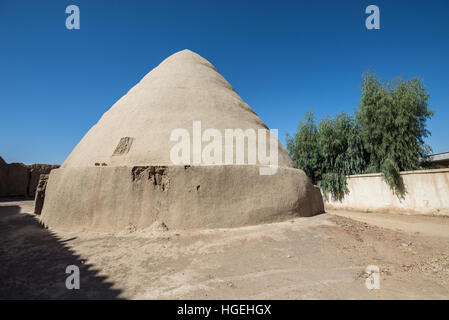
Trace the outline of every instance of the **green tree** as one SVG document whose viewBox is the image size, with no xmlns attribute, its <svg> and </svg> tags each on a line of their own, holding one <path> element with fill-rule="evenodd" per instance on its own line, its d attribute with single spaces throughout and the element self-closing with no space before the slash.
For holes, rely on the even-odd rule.
<svg viewBox="0 0 449 320">
<path fill-rule="evenodd" d="M 319 185 L 322 189 L 326 197 L 330 194 L 335 198 L 340 198 L 347 190 L 345 176 L 350 174 L 361 173 L 366 165 L 366 160 L 367 156 L 361 138 L 360 130 L 353 117 L 345 113 L 341 113 L 334 119 L 327 117 L 320 122 L 319 126 L 316 125 L 313 112 L 309 111 L 299 125 L 296 133 L 294 137 L 287 136 L 287 149 L 289 153 L 294 160 L 298 168 L 303 169 L 313 183 Z"/>
<path fill-rule="evenodd" d="M 346 175 L 363 173 L 365 169 L 367 160 L 367 155 L 361 137 L 360 129 L 353 117 L 342 112 L 334 119 L 327 117 L 318 125 L 318 148 L 322 161 L 321 166 L 322 174 L 322 178 L 319 184 L 325 195 L 331 194 L 333 198 L 341 198 L 348 190 L 346 184 Z"/>
<path fill-rule="evenodd" d="M 383 84 L 374 73 L 369 73 L 364 76 L 361 99 L 356 117 L 361 129 L 362 138 L 369 155 L 367 172 L 381 172 L 385 180 L 396 194 L 402 195 L 403 191 L 401 187 L 399 171 L 421 169 L 420 160 L 431 152 L 431 148 L 424 143 L 424 138 L 429 136 L 430 132 L 426 128 L 426 121 L 435 113 L 428 109 L 428 103 L 429 95 L 424 85 L 420 79 L 416 78 L 409 80 L 398 78 Z"/>
<path fill-rule="evenodd" d="M 287 133 L 286 146 L 289 153 L 298 168 L 301 168 L 312 181 L 316 185 L 321 179 L 321 160 L 318 148 L 318 133 L 313 112 L 310 110 L 300 122 L 296 134 L 292 137 Z"/>
<path fill-rule="evenodd" d="M 435 113 L 428 109 L 428 103 L 429 95 L 421 80 L 416 78 L 406 81 L 401 78 L 382 84 L 374 73 L 369 73 L 364 75 L 361 101 L 354 117 L 343 112 L 333 119 L 326 117 L 317 126 L 313 113 L 309 111 L 299 125 L 296 134 L 292 137 L 287 134 L 287 149 L 299 169 L 303 169 L 313 183 L 321 187 L 325 196 L 331 194 L 333 198 L 340 198 L 348 191 L 345 177 L 352 174 L 373 173 L 381 172 L 383 177 L 390 187 L 398 196 L 402 196 L 404 191 L 401 184 L 400 171 L 421 169 L 424 165 L 419 161 L 431 152 L 431 148 L 425 144 L 424 138 L 431 134 L 426 128 L 426 121 Z"/>
</svg>

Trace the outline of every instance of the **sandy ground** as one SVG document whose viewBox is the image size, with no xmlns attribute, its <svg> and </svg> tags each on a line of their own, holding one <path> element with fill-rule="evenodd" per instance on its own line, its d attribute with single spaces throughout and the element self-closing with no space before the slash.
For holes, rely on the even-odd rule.
<svg viewBox="0 0 449 320">
<path fill-rule="evenodd" d="M 33 201 L 4 200 L 0 200 L 0 298 L 52 299 L 56 298 L 151 299 L 396 299 L 449 299 L 449 218 L 335 211 L 310 218 L 300 218 L 285 222 L 240 228 L 186 231 L 166 230 L 162 227 L 120 234 L 72 233 L 59 233 L 42 228 L 37 217 L 32 214 Z M 365 286 L 365 267 L 376 264 L 380 270 L 380 290 L 368 290 Z M 67 264 L 80 267 L 81 285 L 80 290 L 68 290 L 65 286 Z"/>
</svg>

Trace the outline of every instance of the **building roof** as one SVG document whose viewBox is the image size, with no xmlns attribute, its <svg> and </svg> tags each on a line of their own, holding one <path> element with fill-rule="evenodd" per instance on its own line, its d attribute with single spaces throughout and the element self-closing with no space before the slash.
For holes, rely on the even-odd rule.
<svg viewBox="0 0 449 320">
<path fill-rule="evenodd" d="M 186 129 L 190 134 L 190 140 L 193 136 L 193 121 L 201 121 L 201 130 L 216 129 L 224 136 L 224 129 L 254 129 L 257 134 L 257 129 L 269 129 L 248 104 L 244 102 L 232 87 L 210 62 L 190 50 L 183 50 L 167 58 L 149 73 L 123 97 L 117 101 L 85 135 L 61 167 L 88 167 L 96 165 L 119 166 L 160 165 L 170 165 L 170 149 L 178 143 L 169 140 L 174 129 Z M 293 162 L 283 147 L 278 142 L 278 166 L 294 167 Z M 191 152 L 191 159 L 198 150 Z M 257 154 L 255 146 L 253 151 L 245 150 Z M 223 142 L 223 154 L 224 158 L 225 147 Z"/>
<path fill-rule="evenodd" d="M 438 167 L 445 167 L 449 166 L 449 152 L 441 152 L 443 153 L 438 153 L 429 155 L 426 157 L 425 158 L 426 161 L 432 163 L 430 164 L 435 165 Z"/>
</svg>

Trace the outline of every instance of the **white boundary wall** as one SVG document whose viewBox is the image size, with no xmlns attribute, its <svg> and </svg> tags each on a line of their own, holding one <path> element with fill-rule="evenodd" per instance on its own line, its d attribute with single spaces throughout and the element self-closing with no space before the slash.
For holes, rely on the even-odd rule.
<svg viewBox="0 0 449 320">
<path fill-rule="evenodd" d="M 403 199 L 399 199 L 391 190 L 383 179 L 381 174 L 374 174 L 352 175 L 347 177 L 347 181 L 349 192 L 341 201 L 330 199 L 326 202 L 326 208 L 335 209 L 346 209 L 363 211 L 394 212 L 414 214 L 424 214 L 449 215 L 449 168 L 444 169 L 409 171 L 401 172 L 401 177 L 403 181 L 406 193 Z"/>
</svg>

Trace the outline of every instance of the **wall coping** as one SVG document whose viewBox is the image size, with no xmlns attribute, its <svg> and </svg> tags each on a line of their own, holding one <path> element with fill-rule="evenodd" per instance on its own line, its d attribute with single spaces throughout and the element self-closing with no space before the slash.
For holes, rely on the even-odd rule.
<svg viewBox="0 0 449 320">
<path fill-rule="evenodd" d="M 404 171 L 400 172 L 401 176 L 405 175 L 424 174 L 428 174 L 443 173 L 448 172 L 449 174 L 449 168 L 443 168 L 441 169 L 432 169 L 422 170 Z M 365 174 L 349 175 L 345 177 L 350 178 L 356 178 L 375 177 L 379 177 L 383 175 L 380 173 L 373 173 L 371 174 Z"/>
</svg>

